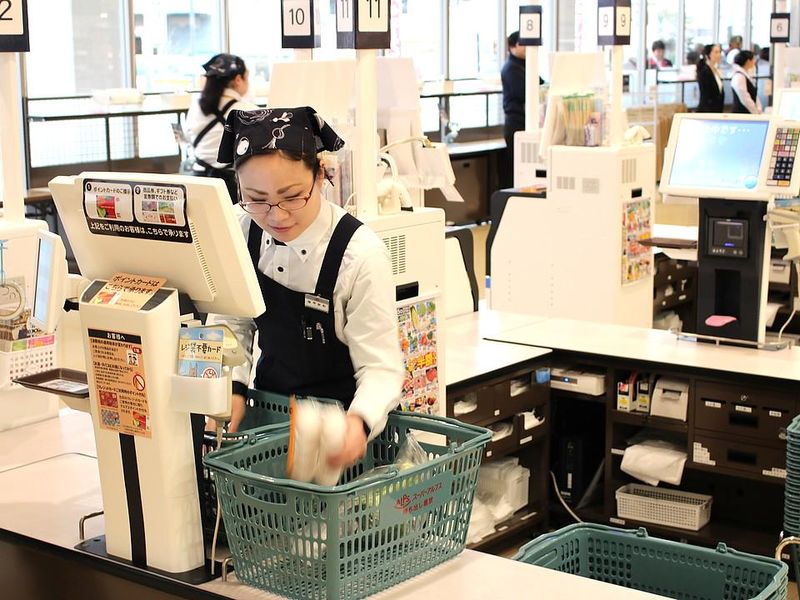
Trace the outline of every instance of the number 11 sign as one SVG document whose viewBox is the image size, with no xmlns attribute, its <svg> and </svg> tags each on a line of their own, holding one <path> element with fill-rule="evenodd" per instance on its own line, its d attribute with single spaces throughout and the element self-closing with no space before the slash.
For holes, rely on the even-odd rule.
<svg viewBox="0 0 800 600">
<path fill-rule="evenodd" d="M 0 52 L 27 52 L 30 50 L 28 26 L 27 7 L 27 0 L 0 0 Z"/>
<path fill-rule="evenodd" d="M 390 0 L 335 0 L 336 8 L 337 48 L 372 49 L 382 49 L 389 48 L 391 44 L 390 19 Z"/>
<path fill-rule="evenodd" d="M 631 0 L 598 0 L 598 46 L 621 46 L 630 44 L 631 32 Z"/>
</svg>

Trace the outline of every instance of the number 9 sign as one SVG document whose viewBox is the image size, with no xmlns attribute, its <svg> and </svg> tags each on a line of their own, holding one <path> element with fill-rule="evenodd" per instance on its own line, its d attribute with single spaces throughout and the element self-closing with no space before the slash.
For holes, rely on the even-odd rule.
<svg viewBox="0 0 800 600">
<path fill-rule="evenodd" d="M 29 51 L 29 43 L 27 9 L 27 0 L 0 0 L 0 52 L 25 52 Z"/>
<path fill-rule="evenodd" d="M 629 45 L 632 28 L 631 17 L 631 0 L 598 0 L 598 45 L 604 46 L 615 45 Z"/>
</svg>

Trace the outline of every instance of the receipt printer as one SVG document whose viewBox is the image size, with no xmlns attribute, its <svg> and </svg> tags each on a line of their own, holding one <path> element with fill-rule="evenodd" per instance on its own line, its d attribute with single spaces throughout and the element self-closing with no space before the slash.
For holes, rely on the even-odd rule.
<svg viewBox="0 0 800 600">
<path fill-rule="evenodd" d="M 687 421 L 687 411 L 689 391 L 689 383 L 685 380 L 665 378 L 662 377 L 657 381 L 651 402 L 651 406 L 650 415 Z"/>
</svg>

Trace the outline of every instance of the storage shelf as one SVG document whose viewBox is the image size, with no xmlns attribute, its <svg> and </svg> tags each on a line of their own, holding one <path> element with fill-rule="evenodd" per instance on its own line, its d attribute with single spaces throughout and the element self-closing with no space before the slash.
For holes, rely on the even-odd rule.
<svg viewBox="0 0 800 600">
<path fill-rule="evenodd" d="M 554 388 L 551 385 L 551 398 L 556 397 L 601 403 L 605 403 L 606 397 L 605 393 L 596 396 Z"/>
<path fill-rule="evenodd" d="M 539 510 L 526 507 L 516 513 L 510 518 L 496 526 L 496 531 L 478 542 L 467 546 L 470 550 L 482 550 L 490 547 L 513 535 L 521 532 L 542 522 L 544 518 L 544 511 Z"/>
<path fill-rule="evenodd" d="M 688 423 L 683 421 L 641 413 L 631 412 L 626 412 L 614 410 L 609 412 L 614 423 L 619 423 L 633 425 L 683 433 L 688 433 Z"/>
<path fill-rule="evenodd" d="M 769 556 L 773 556 L 779 532 L 766 532 L 761 529 L 749 528 L 742 523 L 730 523 L 722 521 L 714 521 L 712 511 L 712 521 L 698 531 L 693 531 L 627 519 L 621 519 L 625 524 L 619 523 L 620 519 L 616 517 L 608 520 L 610 524 L 618 527 L 633 528 L 644 527 L 652 535 L 686 543 L 715 547 L 717 543 L 722 542 L 737 550 Z"/>
<path fill-rule="evenodd" d="M 784 486 L 785 484 L 785 479 L 774 477 L 770 477 L 745 471 L 736 470 L 718 466 L 706 465 L 695 463 L 688 459 L 684 468 L 693 470 L 706 472 L 763 482 Z"/>
</svg>

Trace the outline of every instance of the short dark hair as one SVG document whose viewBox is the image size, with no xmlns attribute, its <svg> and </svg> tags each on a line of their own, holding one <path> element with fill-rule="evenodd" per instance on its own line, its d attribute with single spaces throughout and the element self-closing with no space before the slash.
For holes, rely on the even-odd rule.
<svg viewBox="0 0 800 600">
<path fill-rule="evenodd" d="M 519 42 L 519 31 L 515 31 L 509 35 L 507 39 L 508 47 L 511 48 L 517 46 Z"/>
<path fill-rule="evenodd" d="M 664 50 L 666 49 L 665 44 L 662 40 L 657 40 L 653 42 L 652 47 L 652 51 L 660 50 Z"/>
<path fill-rule="evenodd" d="M 750 60 L 754 59 L 755 55 L 751 51 L 747 50 L 742 50 L 734 57 L 734 63 L 742 67 Z"/>
</svg>

